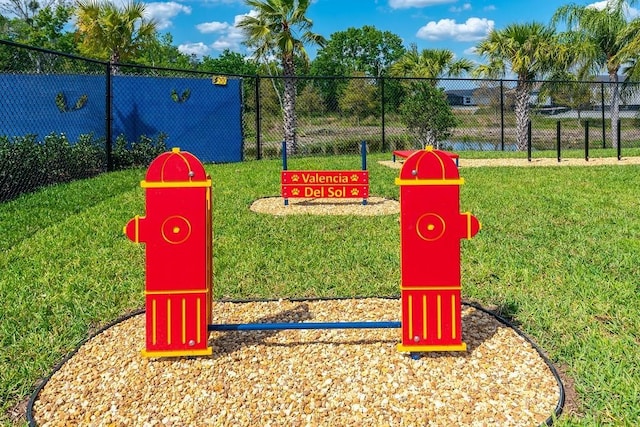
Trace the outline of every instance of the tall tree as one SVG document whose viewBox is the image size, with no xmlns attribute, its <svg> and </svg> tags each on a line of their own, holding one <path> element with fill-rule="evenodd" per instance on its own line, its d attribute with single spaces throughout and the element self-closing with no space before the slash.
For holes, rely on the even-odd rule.
<svg viewBox="0 0 640 427">
<path fill-rule="evenodd" d="M 28 20 L 20 18 L 7 19 L 3 16 L 0 22 L 0 38 L 9 40 L 27 45 L 68 53 L 77 53 L 73 34 L 64 30 L 70 20 L 74 10 L 68 5 L 60 5 L 54 8 L 48 6 L 38 10 L 36 14 Z M 12 49 L 14 52 L 7 56 L 14 58 L 5 63 L 7 69 L 20 70 L 28 70 L 32 72 L 48 72 L 59 69 L 66 62 L 65 66 L 71 66 L 70 61 L 58 55 L 24 49 Z"/>
<path fill-rule="evenodd" d="M 488 58 L 488 63 L 479 66 L 474 70 L 474 74 L 489 77 L 503 77 L 509 70 L 517 76 L 517 82 L 515 90 L 516 144 L 519 149 L 524 150 L 527 144 L 527 126 L 530 115 L 530 99 L 534 84 L 534 79 L 539 79 L 567 64 L 569 56 L 567 46 L 561 43 L 557 35 L 553 29 L 537 22 L 512 24 L 501 30 L 493 29 L 486 38 L 479 43 L 476 48 L 478 53 Z"/>
<path fill-rule="evenodd" d="M 165 33 L 161 35 L 157 34 L 146 43 L 144 49 L 140 51 L 133 62 L 154 67 L 163 67 L 189 70 L 198 68 L 199 62 L 195 56 L 182 53 L 174 44 L 173 36 L 169 33 Z"/>
<path fill-rule="evenodd" d="M 53 9 L 57 8 L 59 6 L 68 6 L 67 0 L 4 0 L 0 5 L 0 12 L 9 16 L 14 16 L 24 21 L 29 24 L 33 18 L 37 15 L 39 11 L 49 7 Z"/>
<path fill-rule="evenodd" d="M 113 64 L 117 64 L 135 59 L 149 42 L 155 39 L 156 33 L 156 22 L 145 18 L 145 7 L 143 3 L 132 1 L 119 8 L 107 0 L 81 0 L 77 2 L 76 21 L 77 31 L 81 38 L 79 49 L 83 54 L 100 59 L 105 59 Z M 117 65 L 112 68 L 113 73 L 118 73 Z"/>
<path fill-rule="evenodd" d="M 248 75 L 253 75 L 257 74 L 257 65 L 247 60 L 242 54 L 225 49 L 218 57 L 214 58 L 207 56 L 203 57 L 200 64 L 199 69 L 203 71 L 220 73 L 223 74 Z"/>
<path fill-rule="evenodd" d="M 455 77 L 461 75 L 474 69 L 474 64 L 469 60 L 465 58 L 456 60 L 453 53 L 449 50 L 443 49 L 424 49 L 419 52 L 416 44 L 412 44 L 410 49 L 395 63 L 390 67 L 391 75 L 398 77 L 408 77 L 433 79 L 434 86 L 437 79 L 447 76 Z"/>
<path fill-rule="evenodd" d="M 312 65 L 312 71 L 314 75 L 325 76 L 348 76 L 354 73 L 363 73 L 368 76 L 379 77 L 385 74 L 389 66 L 400 58 L 405 52 L 401 38 L 397 35 L 388 31 L 381 31 L 373 26 L 364 26 L 360 28 L 349 28 L 332 34 L 324 47 L 320 49 Z"/>
<path fill-rule="evenodd" d="M 606 70 L 612 87 L 611 100 L 611 135 L 612 145 L 616 147 L 617 139 L 620 97 L 619 74 L 622 66 L 637 57 L 638 44 L 631 43 L 640 38 L 640 25 L 628 19 L 628 13 L 627 2 L 623 0 L 607 0 L 602 6 L 569 4 L 561 7 L 556 11 L 552 19 L 553 24 L 564 22 L 568 26 L 567 31 L 573 40 L 580 40 L 576 43 L 580 75 L 593 74 Z"/>
<path fill-rule="evenodd" d="M 350 76 L 356 73 L 362 73 L 367 76 L 380 77 L 387 75 L 389 66 L 400 58 L 405 52 L 402 40 L 398 35 L 388 31 L 382 31 L 373 26 L 364 26 L 360 28 L 349 28 L 344 31 L 339 31 L 332 34 L 324 47 L 320 49 L 311 66 L 311 74 L 315 76 Z M 316 82 L 321 91 L 326 106 L 331 110 L 336 110 L 348 83 L 346 79 L 322 79 Z M 393 81 L 385 81 L 385 90 L 387 94 L 399 91 Z M 382 85 L 382 80 L 378 78 L 377 83 Z"/>
<path fill-rule="evenodd" d="M 356 125 L 360 126 L 360 120 L 374 114 L 379 110 L 380 104 L 377 94 L 376 87 L 372 79 L 366 77 L 363 72 L 354 73 L 347 86 L 345 91 L 339 100 L 339 106 L 341 113 L 356 117 Z"/>
<path fill-rule="evenodd" d="M 76 53 L 76 49 L 73 34 L 65 30 L 65 26 L 69 23 L 73 14 L 73 7 L 64 3 L 60 3 L 55 7 L 49 6 L 39 9 L 37 13 L 29 21 L 28 30 L 26 31 L 25 38 L 18 41 L 27 44 L 68 53 Z"/>
<path fill-rule="evenodd" d="M 311 43 L 322 46 L 326 43 L 324 37 L 311 31 L 313 23 L 306 15 L 311 0 L 245 0 L 246 4 L 256 10 L 256 15 L 247 15 L 242 18 L 237 26 L 243 31 L 246 38 L 245 44 L 254 50 L 254 58 L 260 61 L 268 61 L 272 56 L 280 59 L 284 80 L 283 108 L 284 122 L 284 140 L 287 144 L 288 149 L 293 153 L 297 151 L 295 104 L 296 94 L 295 75 L 295 58 L 297 54 L 308 63 L 309 59 L 305 49 L 305 43 Z M 300 38 L 295 37 L 300 34 Z"/>
</svg>

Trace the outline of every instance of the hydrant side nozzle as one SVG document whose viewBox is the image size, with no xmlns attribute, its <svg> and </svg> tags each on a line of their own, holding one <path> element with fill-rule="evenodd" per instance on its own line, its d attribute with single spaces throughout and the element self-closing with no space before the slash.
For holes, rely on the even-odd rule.
<svg viewBox="0 0 640 427">
<path fill-rule="evenodd" d="M 139 215 L 135 215 L 123 228 L 124 234 L 132 241 L 136 243 L 140 243 L 140 221 L 141 219 Z"/>
<path fill-rule="evenodd" d="M 466 222 L 465 227 L 465 235 L 464 237 L 468 240 L 475 236 L 479 232 L 481 228 L 481 224 L 476 217 L 469 212 L 466 212 L 462 214 Z"/>
</svg>

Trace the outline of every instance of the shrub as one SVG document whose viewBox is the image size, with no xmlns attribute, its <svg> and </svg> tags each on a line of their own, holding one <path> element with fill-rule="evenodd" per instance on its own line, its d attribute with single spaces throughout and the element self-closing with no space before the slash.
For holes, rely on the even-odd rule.
<svg viewBox="0 0 640 427">
<path fill-rule="evenodd" d="M 137 142 L 129 143 L 123 134 L 118 136 L 112 149 L 112 156 L 114 169 L 119 170 L 134 167 L 147 167 L 155 157 L 168 150 L 165 143 L 167 135 L 161 132 L 155 140 L 142 134 Z"/>
<path fill-rule="evenodd" d="M 411 96 L 406 98 L 401 106 L 400 111 L 402 119 L 411 133 L 414 135 L 422 147 L 429 145 L 439 148 L 438 143 L 451 135 L 451 129 L 458 125 L 458 120 L 453 113 L 444 93 L 443 89 L 432 86 L 429 82 L 418 82 L 411 85 Z"/>
<path fill-rule="evenodd" d="M 70 143 L 65 134 L 51 133 L 39 141 L 36 135 L 31 134 L 19 137 L 0 136 L 0 202 L 16 198 L 21 194 L 34 191 L 42 187 L 94 176 L 106 170 L 105 138 L 96 138 L 91 134 L 80 135 L 75 144 Z M 115 169 L 121 169 L 132 167 L 146 167 L 153 159 L 166 150 L 166 135 L 162 134 L 155 139 L 143 136 L 129 145 L 123 136 L 119 136 L 112 151 Z"/>
<path fill-rule="evenodd" d="M 95 139 L 93 134 L 85 134 L 79 136 L 78 141 L 72 147 L 72 161 L 76 166 L 73 178 L 78 179 L 87 178 L 98 174 L 105 170 L 106 166 L 106 153 L 104 147 L 104 138 Z"/>
</svg>

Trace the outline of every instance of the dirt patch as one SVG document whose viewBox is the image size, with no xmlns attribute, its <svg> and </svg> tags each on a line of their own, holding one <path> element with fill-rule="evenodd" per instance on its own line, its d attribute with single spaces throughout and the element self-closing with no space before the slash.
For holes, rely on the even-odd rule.
<svg viewBox="0 0 640 427">
<path fill-rule="evenodd" d="M 6 414 L 9 419 L 13 424 L 18 425 L 22 425 L 27 421 L 26 416 L 26 412 L 28 404 L 30 397 L 28 396 L 23 399 L 7 410 Z"/>
<path fill-rule="evenodd" d="M 555 367 L 563 384 L 565 396 L 565 400 L 563 409 L 563 413 L 567 415 L 571 415 L 579 417 L 583 417 L 584 413 L 581 400 L 575 388 L 575 382 L 568 372 L 569 370 L 568 366 L 563 364 Z"/>
</svg>

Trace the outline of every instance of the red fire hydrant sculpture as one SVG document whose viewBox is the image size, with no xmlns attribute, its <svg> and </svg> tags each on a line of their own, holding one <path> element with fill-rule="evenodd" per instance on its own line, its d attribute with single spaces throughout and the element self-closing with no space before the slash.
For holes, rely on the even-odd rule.
<svg viewBox="0 0 640 427">
<path fill-rule="evenodd" d="M 131 241 L 146 243 L 146 274 L 145 285 L 146 307 L 146 349 L 141 352 L 146 357 L 161 357 L 207 355 L 212 354 L 212 348 L 208 346 L 208 325 L 211 319 L 211 285 L 212 281 L 211 254 L 211 180 L 200 161 L 190 153 L 175 148 L 170 152 L 163 153 L 152 162 L 141 185 L 146 190 L 146 217 L 135 216 L 124 228 L 124 232 Z"/>
<path fill-rule="evenodd" d="M 480 222 L 469 213 L 459 213 L 459 186 L 463 183 L 455 163 L 446 153 L 427 146 L 426 150 L 419 151 L 407 158 L 396 181 L 400 187 L 401 267 L 402 341 L 397 350 L 405 352 L 450 351 L 466 351 L 466 344 L 462 342 L 461 305 L 460 239 L 470 239 L 480 230 Z"/>
</svg>

